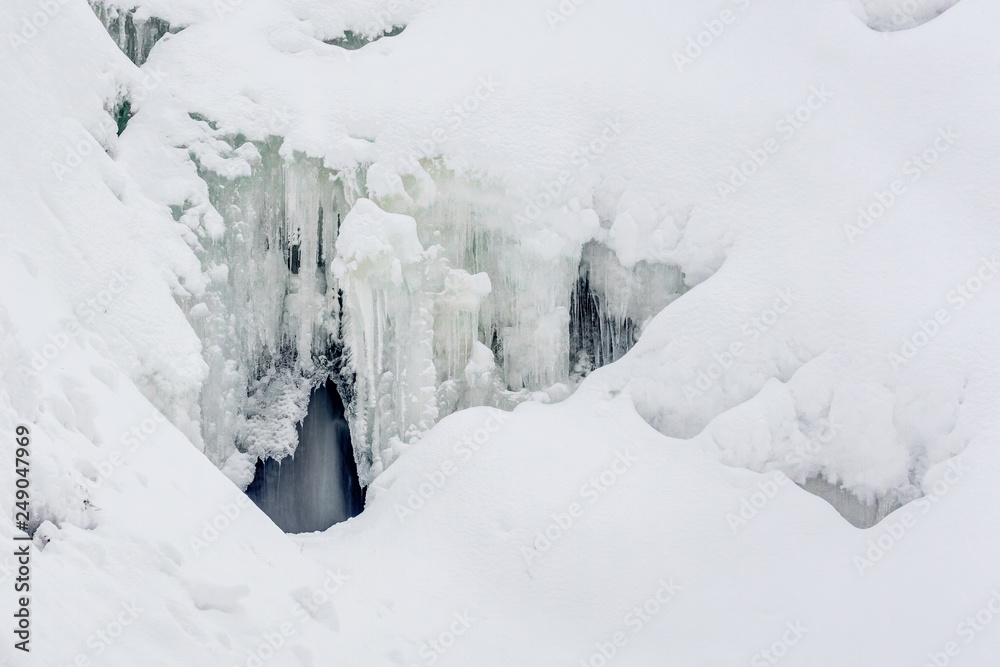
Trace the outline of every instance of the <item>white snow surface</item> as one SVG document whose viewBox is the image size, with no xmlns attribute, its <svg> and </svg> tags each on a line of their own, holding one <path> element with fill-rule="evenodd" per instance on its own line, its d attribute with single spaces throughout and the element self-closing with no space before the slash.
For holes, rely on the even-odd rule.
<svg viewBox="0 0 1000 667">
<path fill-rule="evenodd" d="M 991 667 L 1000 653 L 1000 623 L 988 606 L 1000 599 L 1000 387 L 998 225 L 1000 6 L 990 0 L 924 1 L 913 27 L 879 33 L 865 24 L 891 4 L 860 1 L 558 2 L 238 0 L 134 3 L 184 29 L 159 41 L 141 70 L 125 59 L 85 1 L 9 0 L 0 17 L 0 332 L 0 453 L 13 465 L 17 424 L 31 428 L 32 564 L 32 652 L 15 651 L 8 628 L 0 652 L 3 665 L 597 665 L 615 643 L 612 665 L 761 665 L 765 649 L 787 666 L 948 664 Z M 415 437 L 384 444 L 362 515 L 318 535 L 285 536 L 240 492 L 253 459 L 233 448 L 206 451 L 203 393 L 224 394 L 248 377 L 224 348 L 235 334 L 196 324 L 215 321 L 227 287 L 260 268 L 226 260 L 211 245 L 240 233 L 229 211 L 216 211 L 194 161 L 223 180 L 253 174 L 264 158 L 254 144 L 229 145 L 236 135 L 259 143 L 278 135 L 283 158 L 335 171 L 351 206 L 339 260 L 383 261 L 394 280 L 394 254 L 420 264 L 423 281 L 382 312 L 413 325 L 401 350 L 420 405 L 390 423 Z M 648 322 L 626 357 L 589 375 L 569 398 L 555 388 L 506 412 L 492 407 L 516 375 L 532 391 L 561 383 L 561 295 L 587 241 L 605 243 L 625 268 L 643 261 L 681 268 L 688 289 Z M 254 308 L 290 311 L 302 350 L 325 328 L 330 275 L 307 274 L 288 303 L 264 294 Z M 868 500 L 903 504 L 873 528 L 857 530 L 826 502 L 792 483 L 821 476 Z M 514 302 L 516 359 L 497 361 L 466 318 L 487 300 L 493 314 Z M 457 261 L 463 228 L 497 240 L 498 253 L 482 266 Z M 0 555 L 0 616 L 12 619 L 15 558 Z M 326 43 L 351 31 L 374 36 L 397 24 L 406 30 L 351 51 Z M 120 137 L 107 113 L 127 92 L 136 113 Z M 0 500 L 13 508 L 16 473 L 0 465 Z M 467 384 L 449 417 L 441 394 L 459 380 Z M 2 519 L 0 553 L 13 554 L 14 523 Z M 210 432 L 236 433 L 219 407 Z M 554 202 L 534 216 L 529 209 L 547 191 Z M 364 333 L 347 334 L 355 352 L 366 351 Z M 367 293 L 391 288 L 360 275 Z"/>
</svg>

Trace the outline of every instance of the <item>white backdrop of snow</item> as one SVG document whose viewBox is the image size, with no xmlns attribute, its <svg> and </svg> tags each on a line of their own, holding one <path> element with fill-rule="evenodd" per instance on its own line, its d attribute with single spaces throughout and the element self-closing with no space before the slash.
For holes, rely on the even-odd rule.
<svg viewBox="0 0 1000 667">
<path fill-rule="evenodd" d="M 552 28 L 549 2 L 344 3 L 245 0 L 241 3 L 149 3 L 149 12 L 185 29 L 161 39 L 140 71 L 125 59 L 85 2 L 68 1 L 25 42 L 4 44 L 0 184 L 0 438 L 11 461 L 15 423 L 33 423 L 32 493 L 40 525 L 34 543 L 33 652 L 29 658 L 0 645 L 3 664 L 69 664 L 82 653 L 98 664 L 241 664 L 287 621 L 295 630 L 268 665 L 426 664 L 419 647 L 466 611 L 476 620 L 440 662 L 485 665 L 578 664 L 623 626 L 622 618 L 672 576 L 682 591 L 615 659 L 620 665 L 744 663 L 779 637 L 787 620 L 810 628 L 783 665 L 917 665 L 954 638 L 955 626 L 986 603 L 998 581 L 998 286 L 989 282 L 959 309 L 949 292 L 977 275 L 998 246 L 997 7 L 987 0 L 965 0 L 918 28 L 882 35 L 858 21 L 857 3 L 814 0 L 781 7 L 759 3 L 585 3 Z M 276 434 L 250 454 L 233 449 L 251 369 L 237 365 L 283 335 L 309 352 L 341 326 L 326 273 L 310 260 L 294 278 L 275 255 L 236 250 L 239 216 L 215 208 L 207 181 L 248 177 L 270 157 L 235 137 L 263 144 L 282 136 L 276 171 L 303 184 L 279 193 L 348 206 L 343 229 L 401 229 L 391 254 L 364 270 L 351 266 L 352 243 L 337 244 L 359 399 L 380 380 L 357 370 L 361 357 L 382 369 L 405 362 L 417 405 L 374 405 L 398 416 L 389 438 L 417 425 L 419 445 L 380 441 L 366 513 L 323 534 L 295 539 L 282 535 L 215 466 L 243 484 L 252 455 L 289 444 Z M 585 242 L 605 242 L 625 268 L 642 259 L 680 267 L 690 290 L 651 320 L 628 356 L 593 373 L 560 405 L 523 403 L 475 450 L 460 443 L 491 423 L 487 408 L 460 411 L 431 427 L 447 378 L 468 383 L 453 408 L 498 403 L 514 376 L 533 391 L 566 379 L 569 357 L 551 341 Z M 780 470 L 800 481 L 820 475 L 864 497 L 926 498 L 896 510 L 880 527 L 857 531 L 820 498 L 787 484 L 738 531 L 727 517 Z M 484 321 L 502 317 L 521 358 L 495 360 L 462 314 L 479 308 Z M 781 147 L 737 192 L 721 198 L 717 184 L 775 136 Z M 898 178 L 907 184 L 885 215 L 851 243 L 844 229 Z M 737 18 L 681 72 L 673 58 L 725 7 Z M 324 43 L 352 30 L 399 22 L 407 30 L 351 53 Z M 579 490 L 625 450 L 637 460 L 593 506 Z M 100 656 L 87 641 L 132 600 L 144 611 Z M 894 368 L 889 356 L 942 309 L 949 321 L 912 359 Z M 831 98 L 786 140 L 774 125 L 824 85 Z M 959 137 L 915 183 L 903 163 L 931 146 L 942 127 Z M 989 625 L 961 648 L 963 665 L 992 665 L 1000 637 Z M 917 521 L 861 576 L 855 558 L 908 515 Z M 544 554 L 524 552 L 575 501 L 585 512 Z M 38 3 L 16 0 L 0 19 L 1 34 L 21 34 Z M 338 569 L 349 578 L 326 602 L 300 615 L 297 608 Z M 685 392 L 735 342 L 744 349 L 709 387 Z M 128 91 L 137 114 L 117 138 L 106 113 Z M 565 172 L 558 204 L 533 219 L 524 211 Z M 303 233 L 302 258 L 319 247 L 310 216 L 298 223 L 293 204 L 284 220 Z M 793 304 L 764 331 L 744 328 L 771 308 L 783 290 Z M 402 511 L 421 484 L 447 477 L 412 516 Z M 610 123 L 624 128 L 580 166 L 581 154 Z M 13 505 L 13 471 L 0 468 L 0 499 Z M 291 399 L 273 428 L 300 418 L 302 406 Z M 261 247 L 266 226 L 246 225 L 248 248 Z M 475 113 L 448 113 L 481 88 Z M 377 330 L 401 339 L 377 349 L 369 342 Z M 787 456 L 815 443 L 804 467 Z M 244 312 L 258 330 L 225 319 Z M 14 525 L 4 520 L 0 532 L 10 548 Z M 469 365 L 426 365 L 469 355 Z M 143 437 L 133 449 L 124 436 L 134 427 Z M 360 315 L 381 298 L 379 318 Z M 402 288 L 389 289 L 397 259 Z M 221 397 L 207 415 L 205 392 Z"/>
</svg>

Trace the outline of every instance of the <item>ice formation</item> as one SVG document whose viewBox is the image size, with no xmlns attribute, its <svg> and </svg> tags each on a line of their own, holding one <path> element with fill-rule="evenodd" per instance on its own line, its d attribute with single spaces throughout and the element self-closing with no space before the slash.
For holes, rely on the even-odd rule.
<svg viewBox="0 0 1000 667">
<path fill-rule="evenodd" d="M 334 170 L 317 159 L 283 149 L 280 135 L 252 142 L 245 135 L 193 113 L 188 121 L 204 134 L 188 148 L 208 195 L 172 208 L 201 261 L 208 287 L 185 310 L 204 344 L 209 371 L 203 390 L 202 411 L 206 454 L 241 485 L 248 481 L 255 458 L 283 458 L 295 450 L 296 429 L 311 389 L 332 373 L 346 400 L 362 483 L 366 484 L 440 418 L 456 410 L 479 405 L 508 408 L 532 397 L 547 401 L 564 398 L 589 370 L 620 358 L 630 348 L 645 322 L 688 288 L 668 250 L 677 244 L 676 233 L 662 254 L 628 258 L 628 266 L 601 240 L 609 237 L 594 211 L 567 207 L 548 213 L 574 234 L 558 235 L 520 215 L 520 202 L 484 185 L 482 190 L 431 163 L 414 165 L 419 178 L 408 184 L 381 163 Z M 643 200 L 652 225 L 659 216 Z"/>
<path fill-rule="evenodd" d="M 383 37 L 392 37 L 402 33 L 404 26 L 393 26 L 391 27 L 386 27 L 381 34 L 368 35 L 363 32 L 358 32 L 351 30 L 345 30 L 344 35 L 341 37 L 324 40 L 327 43 L 348 50 L 356 50 Z"/>
<path fill-rule="evenodd" d="M 880 31 L 895 31 L 911 29 L 927 22 L 936 17 L 956 4 L 960 0 L 851 0 L 856 12 L 872 29 Z"/>
<path fill-rule="evenodd" d="M 288 109 L 269 109 L 263 123 L 239 127 L 193 110 L 173 121 L 180 130 L 171 141 L 200 178 L 180 197 L 175 187 L 168 197 L 178 230 L 198 259 L 202 276 L 188 279 L 178 298 L 204 349 L 207 375 L 201 385 L 199 438 L 208 457 L 239 485 L 248 485 L 259 459 L 280 460 L 294 452 L 311 391 L 331 375 L 344 396 L 362 483 L 366 484 L 446 414 L 478 404 L 510 408 L 525 399 L 561 400 L 593 369 L 618 359 L 633 345 L 646 321 L 688 288 L 677 252 L 679 234 L 669 214 L 653 209 L 643 197 L 624 197 L 602 225 L 600 214 L 570 194 L 575 180 L 593 178 L 589 170 L 553 182 L 563 195 L 524 199 L 499 183 L 447 166 L 438 150 L 382 160 L 354 147 L 335 159 L 308 156 L 285 137 L 296 128 Z M 139 66 L 172 24 L 184 25 L 210 19 L 214 13 L 180 4 L 148 3 L 135 8 L 96 2 L 93 9 L 125 54 Z M 410 215 L 411 245 L 397 261 L 404 280 L 373 263 L 360 262 L 340 239 L 342 221 L 346 228 L 382 207 L 387 214 Z M 320 28 L 332 48 L 353 50 L 402 33 L 406 10 L 391 19 L 379 13 Z M 148 90 L 125 87 L 112 106 L 120 135 L 136 108 L 158 115 L 159 79 Z M 601 131 L 606 137 L 622 131 L 613 120 Z M 655 244 L 639 243 L 638 236 L 654 231 Z M 131 136 L 144 137 L 148 127 L 141 120 Z M 496 84 L 480 77 L 485 95 Z M 171 183 L 179 174 L 162 174 L 156 179 Z"/>
<path fill-rule="evenodd" d="M 233 444 L 238 440 L 242 450 L 258 457 L 282 458 L 295 450 L 295 424 L 302 419 L 312 387 L 325 382 L 328 373 L 339 373 L 339 300 L 336 285 L 328 285 L 326 269 L 337 233 L 338 213 L 331 173 L 305 161 L 285 163 L 278 155 L 276 145 L 245 143 L 235 146 L 221 176 L 209 170 L 210 161 L 200 162 L 215 208 L 204 210 L 175 210 L 178 221 L 209 230 L 200 242 L 209 285 L 198 303 L 188 307 L 189 318 L 205 344 L 209 373 L 204 392 L 203 429 L 208 457 L 222 465 L 233 455 Z M 205 221 L 218 214 L 218 223 Z"/>
<path fill-rule="evenodd" d="M 143 65 L 156 42 L 171 31 L 171 27 L 168 21 L 154 16 L 137 15 L 136 7 L 118 4 L 112 0 L 108 2 L 104 0 L 89 0 L 94 11 L 123 53 L 137 66 Z"/>
<path fill-rule="evenodd" d="M 505 3 L 281 0 L 137 0 L 133 19 L 156 16 L 183 30 L 157 40 L 140 69 L 128 59 L 87 4 L 17 1 L 0 17 L 0 33 L 21 36 L 39 5 L 61 13 L 7 51 L 0 140 L 0 435 L 9 456 L 17 423 L 33 428 L 31 557 L 42 585 L 32 592 L 38 633 L 28 664 L 191 665 L 422 664 L 433 640 L 467 611 L 473 627 L 439 664 L 595 664 L 629 611 L 677 583 L 679 591 L 617 654 L 615 664 L 746 665 L 798 618 L 810 631 L 781 665 L 918 665 L 950 644 L 949 632 L 994 595 L 1000 561 L 998 459 L 997 210 L 996 2 L 963 0 L 913 29 L 874 34 L 872 2 L 726 3 L 732 23 L 693 2 Z M 313 396 L 329 378 L 344 401 L 366 511 L 317 535 L 285 535 L 241 490 L 277 469 L 278 505 L 322 525 L 346 514 L 295 494 L 338 473 L 309 475 L 286 495 L 282 477 L 324 451 L 334 419 Z M 993 665 L 1000 646 L 992 627 L 961 647 L 965 665 Z M 97 657 L 91 643 L 133 601 L 144 614 Z M 0 662 L 20 666 L 22 657 L 4 642 Z M 15 489 L 10 465 L 0 467 L 0 489 Z M 292 623 L 279 651 L 265 639 Z M 5 545 L 18 532 L 9 517 L 0 526 Z"/>
<path fill-rule="evenodd" d="M 446 414 L 477 405 L 509 408 L 527 400 L 563 400 L 591 371 L 623 358 L 658 312 L 719 270 L 732 242 L 733 219 L 719 213 L 750 179 L 735 168 L 710 190 L 717 198 L 722 182 L 733 187 L 718 200 L 683 198 L 630 166 L 611 173 L 603 165 L 628 137 L 636 118 L 610 110 L 601 123 L 583 123 L 580 144 L 561 146 L 562 157 L 525 174 L 509 167 L 499 179 L 459 137 L 468 135 L 509 83 L 479 68 L 448 110 L 425 109 L 391 123 L 360 119 L 346 92 L 322 110 L 288 90 L 282 99 L 236 90 L 220 105 L 211 91 L 183 90 L 173 81 L 146 91 L 132 83 L 113 105 L 122 131 L 135 106 L 147 112 L 119 149 L 153 181 L 175 184 L 161 193 L 201 268 L 201 277 L 188 276 L 179 301 L 203 344 L 208 369 L 195 422 L 207 456 L 240 486 L 250 482 L 258 459 L 281 459 L 293 453 L 311 391 L 332 376 L 345 399 L 360 476 L 366 485 Z M 281 28 L 268 33 L 266 49 L 307 56 L 361 95 L 368 92 L 349 72 L 362 72 L 406 42 L 421 8 L 398 6 L 324 10 L 305 2 L 297 14 L 306 24 L 286 25 L 279 9 L 271 16 Z M 772 370 L 744 373 L 742 363 L 727 380 L 691 394 L 712 359 L 694 359 L 679 341 L 671 389 L 642 409 L 651 423 L 668 434 L 691 437 L 727 408 L 749 401 Z M 124 51 L 138 63 L 167 25 L 249 25 L 260 17 L 230 4 L 217 7 L 151 1 L 132 8 L 95 4 L 95 11 Z M 918 492 L 909 476 L 929 464 L 914 455 L 886 459 L 894 473 L 879 478 L 860 476 L 843 461 L 827 457 L 797 481 L 819 491 L 826 481 L 867 507 L 868 520 Z M 341 228 L 377 211 L 412 220 L 411 252 L 399 257 L 399 290 L 385 291 L 388 268 L 336 256 Z M 903 29 L 928 21 L 956 4 L 948 0 L 911 4 L 850 0 L 854 14 L 876 29 Z M 750 350 L 755 363 L 770 365 L 787 381 L 813 352 L 777 347 Z M 179 160 L 169 167 L 137 147 L 147 140 L 173 145 Z M 751 463 L 725 447 L 721 455 L 738 464 L 783 468 L 779 460 Z M 795 140 L 804 125 L 786 122 L 778 143 Z M 800 419 L 790 434 L 815 431 L 814 419 Z M 336 137 L 314 133 L 324 114 Z M 191 98 L 182 114 L 169 94 Z M 169 53 L 182 34 L 167 39 L 158 53 Z M 807 88 L 828 101 L 825 84 Z M 173 129 L 165 136 L 155 127 L 163 121 Z"/>
<path fill-rule="evenodd" d="M 304 119 L 297 108 L 244 100 L 237 105 L 238 122 L 193 110 L 176 120 L 172 141 L 200 177 L 183 197 L 171 192 L 173 217 L 201 265 L 204 289 L 189 290 L 180 300 L 203 345 L 208 374 L 201 388 L 200 431 L 207 456 L 241 486 L 250 482 L 258 459 L 280 460 L 294 452 L 311 391 L 332 376 L 345 400 L 360 478 L 365 486 L 440 419 L 456 410 L 481 405 L 508 408 L 530 399 L 548 402 L 565 398 L 593 370 L 623 358 L 655 315 L 719 268 L 731 241 L 709 206 L 682 206 L 674 196 L 624 181 L 603 183 L 594 163 L 627 134 L 628 122 L 612 115 L 571 156 L 574 170 L 545 171 L 536 184 L 498 180 L 469 166 L 465 156 L 447 155 L 451 128 L 463 129 L 468 112 L 488 103 L 499 83 L 489 75 L 479 76 L 473 94 L 441 118 L 446 125 L 430 132 L 432 140 L 383 149 L 383 139 L 340 139 L 337 150 L 317 151 L 300 137 Z M 391 20 L 385 16 L 317 19 L 314 35 L 336 53 L 390 49 L 406 21 L 403 13 Z M 669 429 L 662 416 L 675 411 L 691 424 L 673 433 L 692 436 L 706 421 L 672 399 L 651 411 L 650 422 Z M 886 481 L 858 480 L 852 489 L 867 502 L 879 503 Z M 97 10 L 114 37 L 119 23 L 134 14 Z M 164 101 L 155 89 L 142 106 L 162 114 Z M 836 480 L 844 477 L 821 466 L 808 478 L 815 487 L 825 472 Z M 303 49 L 283 33 L 280 49 Z M 347 55 L 341 64 L 350 67 L 357 56 Z M 148 120 L 134 135 L 145 136 Z"/>
</svg>

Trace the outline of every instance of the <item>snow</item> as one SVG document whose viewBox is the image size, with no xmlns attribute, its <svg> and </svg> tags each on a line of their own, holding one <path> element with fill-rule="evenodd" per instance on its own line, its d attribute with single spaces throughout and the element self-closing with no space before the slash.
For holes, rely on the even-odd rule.
<svg viewBox="0 0 1000 667">
<path fill-rule="evenodd" d="M 386 213 L 370 200 L 362 199 L 357 202 L 344 222 L 337 239 L 337 257 L 334 267 L 335 274 L 341 278 L 351 272 L 363 271 L 377 274 L 383 272 L 390 282 L 388 287 L 400 286 L 403 281 L 403 266 L 416 262 L 424 250 L 417 236 L 415 220 L 411 217 Z"/>
<path fill-rule="evenodd" d="M 85 2 L 66 1 L 32 24 L 43 3 L 15 0 L 2 16 L 0 198 L 0 447 L 10 461 L 17 423 L 32 429 L 32 654 L 0 644 L 0 664 L 326 665 L 553 665 L 691 665 L 765 664 L 781 650 L 783 665 L 992 665 L 1000 651 L 991 604 L 998 584 L 998 470 L 997 227 L 997 7 L 987 0 L 906 3 L 812 0 L 782 7 L 754 2 L 504 3 L 304 0 L 135 3 L 135 18 L 161 18 L 179 31 L 161 38 L 136 68 Z M 329 376 L 343 388 L 360 476 L 369 485 L 365 512 L 320 534 L 286 536 L 243 495 L 257 458 L 292 455 L 312 389 Z M 15 472 L 0 466 L 0 498 L 12 507 Z M 110 114 L 127 98 L 133 113 L 120 137 Z M 336 40 L 379 37 L 398 25 L 406 29 L 347 51 Z M 13 522 L 0 520 L 3 553 L 12 553 Z M 0 576 L 9 592 L 13 561 L 0 556 Z M 570 357 L 601 349 L 598 369 Z M 578 305 L 585 276 L 592 316 Z"/>
</svg>

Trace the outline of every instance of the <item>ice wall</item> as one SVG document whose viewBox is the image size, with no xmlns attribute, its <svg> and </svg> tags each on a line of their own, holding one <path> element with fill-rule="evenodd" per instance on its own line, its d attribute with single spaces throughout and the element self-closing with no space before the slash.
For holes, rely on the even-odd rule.
<svg viewBox="0 0 1000 667">
<path fill-rule="evenodd" d="M 630 268 L 625 267 L 611 249 L 602 243 L 590 242 L 583 247 L 577 282 L 574 288 L 570 314 L 570 356 L 575 373 L 584 375 L 591 369 L 603 366 L 618 360 L 634 345 L 642 329 L 649 320 L 687 290 L 680 267 L 641 260 Z"/>
<path fill-rule="evenodd" d="M 349 383 L 341 376 L 340 327 L 340 296 L 336 285 L 329 283 L 327 267 L 338 229 L 339 211 L 347 208 L 334 173 L 309 160 L 279 156 L 280 140 L 252 143 L 235 136 L 220 138 L 214 146 L 193 148 L 191 153 L 207 186 L 211 205 L 175 209 L 175 217 L 199 237 L 196 244 L 211 284 L 199 304 L 189 308 L 189 317 L 204 344 L 209 373 L 203 389 L 203 432 L 208 456 L 236 480 L 246 484 L 256 457 L 287 457 L 296 447 L 295 424 L 302 419 L 311 389 L 332 373 L 347 392 Z M 244 456 L 234 457 L 234 442 Z"/>
<path fill-rule="evenodd" d="M 345 293 L 345 347 L 352 352 L 359 401 L 351 423 L 373 443 L 372 475 L 390 463 L 402 445 L 417 440 L 428 424 L 458 409 L 481 405 L 509 408 L 524 400 L 562 400 L 591 369 L 619 358 L 631 347 L 645 323 L 688 289 L 681 270 L 674 262 L 635 258 L 627 267 L 606 242 L 613 224 L 576 202 L 532 215 L 518 198 L 486 179 L 460 178 L 432 163 L 422 162 L 419 176 L 380 188 L 376 181 L 387 182 L 380 164 L 368 169 L 367 188 L 378 203 L 362 200 L 343 223 L 345 236 L 338 240 L 338 275 Z M 383 209 L 410 212 L 402 218 Z M 427 340 L 432 341 L 433 354 L 428 356 Z M 430 359 L 436 376 L 432 389 Z M 362 461 L 362 480 L 369 471 Z M 362 251 L 364 239 L 372 246 Z"/>
<path fill-rule="evenodd" d="M 495 183 L 459 177 L 430 163 L 417 164 L 406 179 L 380 163 L 333 171 L 320 160 L 284 150 L 280 136 L 256 142 L 192 113 L 207 136 L 187 147 L 208 192 L 208 201 L 175 207 L 175 218 L 189 229 L 210 283 L 207 295 L 188 309 L 210 368 L 203 395 L 203 432 L 207 454 L 239 484 L 248 484 L 258 459 L 280 459 L 294 453 L 311 388 L 333 376 L 346 402 L 361 483 L 367 484 L 441 418 L 459 409 L 481 405 L 509 408 L 524 400 L 561 401 L 590 369 L 620 358 L 631 346 L 645 322 L 687 288 L 677 266 L 643 259 L 626 266 L 604 242 L 612 223 L 601 224 L 597 212 L 575 205 L 547 212 L 537 220 L 522 216 L 523 203 Z"/>
<path fill-rule="evenodd" d="M 904 504 L 893 494 L 873 498 L 869 501 L 860 498 L 850 491 L 840 486 L 831 483 L 822 477 L 818 476 L 807 479 L 801 486 L 806 490 L 829 502 L 849 523 L 859 528 L 868 528 L 877 524 L 884 518 Z"/>
<path fill-rule="evenodd" d="M 401 34 L 406 26 L 393 26 L 391 27 L 385 27 L 380 34 L 368 35 L 363 32 L 359 32 L 351 30 L 345 30 L 342 37 L 335 38 L 324 40 L 325 43 L 349 50 L 357 50 L 384 37 L 392 37 Z"/>
<path fill-rule="evenodd" d="M 91 6 L 120 49 L 138 66 L 143 65 L 155 43 L 171 30 L 169 22 L 155 16 L 143 17 L 136 16 L 136 8 L 127 9 L 101 0 L 90 0 Z"/>
<path fill-rule="evenodd" d="M 499 398 L 513 403 L 526 398 L 527 392 L 540 391 L 569 380 L 569 305 L 579 261 L 579 243 L 555 233 L 539 234 L 541 228 L 524 224 L 523 203 L 484 182 L 462 183 L 437 173 L 438 185 L 433 203 L 416 214 L 420 236 L 427 243 L 440 244 L 444 256 L 455 265 L 474 273 L 483 272 L 489 276 L 493 288 L 483 302 L 481 323 L 482 341 L 494 352 L 505 396 Z M 587 228 L 582 225 L 576 232 L 585 233 Z"/>
<path fill-rule="evenodd" d="M 312 392 L 307 414 L 298 429 L 298 445 L 293 455 L 280 461 L 270 458 L 257 461 L 254 480 L 247 489 L 247 494 L 285 532 L 297 533 L 319 531 L 359 514 L 363 508 L 362 490 L 358 481 L 348 424 L 344 416 L 344 407 L 333 381 L 328 381 Z"/>
<path fill-rule="evenodd" d="M 442 382 L 455 381 L 468 363 L 479 336 L 478 316 L 482 300 L 491 290 L 490 278 L 484 273 L 472 275 L 462 269 L 451 269 L 447 260 L 439 256 L 439 246 L 425 250 L 417 236 L 415 220 L 408 216 L 385 212 L 369 199 L 360 199 L 346 219 L 337 242 L 337 256 L 333 269 L 343 288 L 345 303 L 346 343 L 352 355 L 352 367 L 356 374 L 355 400 L 351 410 L 354 432 L 372 445 L 359 461 L 362 481 L 369 481 L 391 463 L 400 445 L 419 438 L 442 416 L 438 403 L 438 389 Z"/>
</svg>

